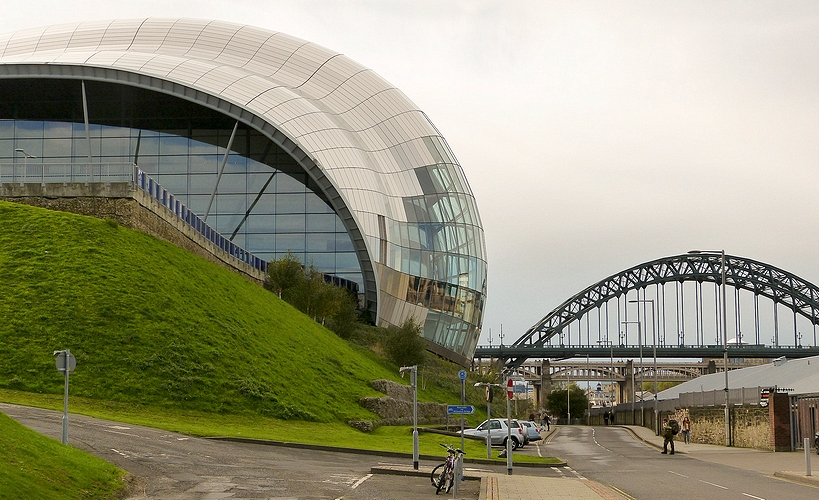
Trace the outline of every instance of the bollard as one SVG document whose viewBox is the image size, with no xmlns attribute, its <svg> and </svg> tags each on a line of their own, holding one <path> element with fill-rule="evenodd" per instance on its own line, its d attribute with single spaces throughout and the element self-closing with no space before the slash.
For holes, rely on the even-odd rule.
<svg viewBox="0 0 819 500">
<path fill-rule="evenodd" d="M 810 442 L 809 438 L 804 438 L 804 445 L 806 465 L 806 476 L 812 476 L 811 465 L 811 455 Z"/>
</svg>

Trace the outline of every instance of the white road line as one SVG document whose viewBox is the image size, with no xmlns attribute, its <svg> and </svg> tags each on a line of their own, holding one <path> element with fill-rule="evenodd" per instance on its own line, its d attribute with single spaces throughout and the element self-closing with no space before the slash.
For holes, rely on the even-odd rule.
<svg viewBox="0 0 819 500">
<path fill-rule="evenodd" d="M 670 473 L 680 476 L 681 477 L 688 478 L 690 477 L 676 472 L 674 471 L 667 471 Z"/>
<path fill-rule="evenodd" d="M 698 481 L 723 489 L 725 489 L 727 490 L 728 488 L 724 486 L 713 483 L 707 481 L 701 480 Z"/>
<path fill-rule="evenodd" d="M 373 474 L 368 474 L 356 482 L 351 486 L 351 489 L 355 489 L 361 484 L 365 481 L 373 476 Z"/>
<path fill-rule="evenodd" d="M 743 495 L 759 500 L 765 500 L 764 498 L 755 496 L 747 493 L 742 493 Z"/>
</svg>

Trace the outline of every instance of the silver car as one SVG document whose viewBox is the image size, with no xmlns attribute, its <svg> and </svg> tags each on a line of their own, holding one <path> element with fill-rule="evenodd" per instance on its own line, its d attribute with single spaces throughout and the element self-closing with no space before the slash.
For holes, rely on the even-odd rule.
<svg viewBox="0 0 819 500">
<path fill-rule="evenodd" d="M 528 437 L 530 442 L 531 442 L 543 439 L 540 433 L 540 428 L 535 422 L 531 421 L 521 421 L 524 431 L 528 433 Z"/>
<path fill-rule="evenodd" d="M 478 427 L 471 429 L 465 429 L 463 432 L 464 436 L 473 436 L 481 438 L 485 441 L 491 425 L 491 442 L 492 446 L 506 446 L 507 439 L 508 435 L 507 430 L 507 423 L 506 419 L 492 419 L 481 423 Z M 512 420 L 511 430 L 512 448 L 514 450 L 524 445 L 525 441 L 522 427 L 517 420 Z"/>
</svg>

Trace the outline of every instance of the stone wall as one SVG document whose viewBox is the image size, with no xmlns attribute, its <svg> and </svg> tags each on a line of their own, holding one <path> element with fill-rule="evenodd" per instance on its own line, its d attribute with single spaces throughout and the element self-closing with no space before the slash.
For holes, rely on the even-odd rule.
<svg viewBox="0 0 819 500">
<path fill-rule="evenodd" d="M 387 395 L 383 397 L 365 397 L 360 400 L 360 405 L 366 409 L 378 415 L 381 419 L 370 422 L 355 421 L 350 423 L 355 427 L 365 431 L 370 431 L 376 427 L 384 425 L 413 425 L 413 391 L 411 386 L 407 386 L 387 380 L 380 379 L 371 382 L 371 387 Z M 426 402 L 418 402 L 418 424 L 445 424 L 447 417 L 447 405 L 438 403 Z"/>
<path fill-rule="evenodd" d="M 731 422 L 732 444 L 737 447 L 770 450 L 774 449 L 770 446 L 770 428 L 768 414 L 768 408 L 756 406 L 745 406 L 743 407 L 732 407 L 730 416 Z M 691 424 L 691 442 L 696 443 L 724 445 L 726 441 L 725 430 L 724 408 L 691 408 L 681 411 L 678 422 L 687 410 Z"/>
</svg>

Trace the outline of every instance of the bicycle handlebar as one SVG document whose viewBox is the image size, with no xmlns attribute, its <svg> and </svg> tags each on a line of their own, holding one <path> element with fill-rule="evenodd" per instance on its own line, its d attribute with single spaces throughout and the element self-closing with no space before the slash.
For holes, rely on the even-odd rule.
<svg viewBox="0 0 819 500">
<path fill-rule="evenodd" d="M 454 448 L 450 445 L 445 443 L 439 443 L 442 447 L 446 448 L 449 453 L 452 454 L 456 454 L 456 453 L 464 455 L 466 454 L 463 450 Z"/>
</svg>

